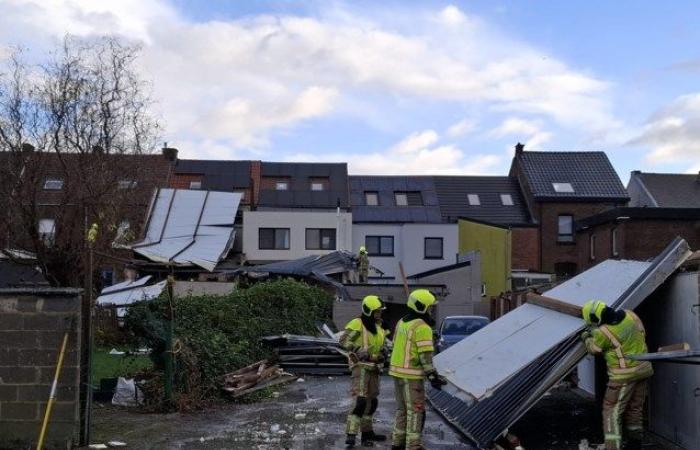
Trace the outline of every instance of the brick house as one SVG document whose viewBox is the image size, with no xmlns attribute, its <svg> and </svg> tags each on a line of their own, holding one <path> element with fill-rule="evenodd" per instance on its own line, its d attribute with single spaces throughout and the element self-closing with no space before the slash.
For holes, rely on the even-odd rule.
<svg viewBox="0 0 700 450">
<path fill-rule="evenodd" d="M 656 256 L 677 236 L 684 238 L 692 249 L 700 249 L 700 208 L 667 208 L 623 207 L 609 210 L 576 222 L 577 248 L 579 256 L 578 265 L 581 270 L 585 270 L 607 259 L 647 260 Z"/>
<path fill-rule="evenodd" d="M 629 197 L 617 174 L 604 152 L 542 152 L 524 151 L 523 144 L 517 144 L 509 175 L 517 179 L 532 219 L 540 226 L 536 241 L 540 259 L 537 270 L 554 273 L 561 277 L 572 276 L 580 271 L 577 243 L 577 236 L 574 229 L 575 221 L 627 204 Z M 532 244 L 533 235 L 521 236 L 512 245 L 526 248 Z M 521 243 L 520 238 L 530 242 Z"/>
</svg>

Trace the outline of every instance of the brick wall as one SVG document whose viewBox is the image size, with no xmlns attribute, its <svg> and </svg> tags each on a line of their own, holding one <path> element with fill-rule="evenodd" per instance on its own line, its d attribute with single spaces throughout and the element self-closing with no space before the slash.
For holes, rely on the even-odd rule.
<svg viewBox="0 0 700 450">
<path fill-rule="evenodd" d="M 541 271 L 555 273 L 555 268 L 558 263 L 572 263 L 577 265 L 577 273 L 580 272 L 578 245 L 578 240 L 584 238 L 574 233 L 574 242 L 558 243 L 558 215 L 573 215 L 574 221 L 586 218 L 617 206 L 611 203 L 539 203 L 537 209 L 537 216 L 534 218 L 540 222 L 540 229 L 541 243 L 540 247 L 541 257 Z"/>
<path fill-rule="evenodd" d="M 512 228 L 511 239 L 512 254 L 511 263 L 513 269 L 522 269 L 536 271 L 540 271 L 539 234 L 539 229 L 536 227 L 528 228 Z"/>
<path fill-rule="evenodd" d="M 79 415 L 80 333 L 81 326 L 80 315 L 81 298 L 78 289 L 0 289 L 0 448 L 24 448 L 36 444 L 51 387 L 60 347 L 65 331 L 69 329 L 69 340 L 59 381 L 57 395 L 47 433 L 47 448 L 70 448 L 71 443 L 77 443 L 80 427 Z"/>
<path fill-rule="evenodd" d="M 176 189 L 190 189 L 190 183 L 193 181 L 203 182 L 203 175 L 199 174 L 173 174 L 170 183 L 170 187 Z"/>
<path fill-rule="evenodd" d="M 607 259 L 615 257 L 623 259 L 646 260 L 657 256 L 675 237 L 680 236 L 687 241 L 691 249 L 700 249 L 700 220 L 664 220 L 638 219 L 616 223 L 601 224 L 577 233 L 577 247 L 579 255 L 579 267 L 583 270 Z M 618 256 L 612 255 L 612 229 L 617 229 L 617 242 Z M 590 258 L 590 235 L 595 235 L 595 259 Z"/>
<path fill-rule="evenodd" d="M 261 161 L 251 161 L 251 174 L 252 194 L 252 198 L 251 203 L 253 207 L 257 206 L 259 199 L 259 195 L 261 180 Z"/>
</svg>

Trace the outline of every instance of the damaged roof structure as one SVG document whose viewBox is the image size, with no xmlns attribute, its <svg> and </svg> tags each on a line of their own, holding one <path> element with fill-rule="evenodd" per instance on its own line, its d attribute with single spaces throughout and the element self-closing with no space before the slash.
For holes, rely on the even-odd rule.
<svg viewBox="0 0 700 450">
<path fill-rule="evenodd" d="M 143 240 L 128 246 L 136 253 L 154 262 L 177 266 L 197 266 L 211 272 L 230 250 L 235 237 L 234 224 L 237 211 L 242 197 L 241 193 L 172 189 L 158 189 L 155 193 L 149 210 L 146 233 Z"/>
<path fill-rule="evenodd" d="M 497 320 L 435 357 L 435 366 L 450 382 L 443 390 L 429 390 L 429 399 L 435 408 L 479 448 L 486 448 L 522 416 L 552 387 L 570 372 L 586 354 L 585 347 L 579 337 L 584 325 L 582 319 L 533 304 L 525 304 Z M 578 308 L 591 299 L 601 300 L 616 308 L 634 309 L 672 274 L 690 254 L 687 242 L 677 238 L 651 262 L 620 260 L 607 260 L 548 291 L 543 294 Z"/>
</svg>

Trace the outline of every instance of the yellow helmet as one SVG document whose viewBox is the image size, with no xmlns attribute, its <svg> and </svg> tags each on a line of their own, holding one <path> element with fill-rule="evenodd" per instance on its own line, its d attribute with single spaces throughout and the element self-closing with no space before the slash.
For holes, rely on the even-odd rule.
<svg viewBox="0 0 700 450">
<path fill-rule="evenodd" d="M 601 323 L 602 317 L 603 312 L 607 306 L 604 302 L 597 300 L 592 300 L 585 303 L 582 308 L 582 318 L 588 325 L 595 324 L 597 325 Z"/>
<path fill-rule="evenodd" d="M 386 309 L 384 305 L 379 297 L 375 295 L 369 295 L 365 296 L 362 302 L 362 306 L 363 314 L 367 316 L 371 316 L 375 310 L 382 310 Z"/>
<path fill-rule="evenodd" d="M 437 303 L 434 295 L 429 291 L 425 289 L 418 289 L 411 292 L 408 299 L 407 306 L 411 309 L 421 314 L 426 313 L 429 307 Z"/>
<path fill-rule="evenodd" d="M 367 251 L 366 252 L 366 248 L 363 244 L 363 246 L 360 246 L 359 251 L 359 253 L 366 253 Z"/>
</svg>

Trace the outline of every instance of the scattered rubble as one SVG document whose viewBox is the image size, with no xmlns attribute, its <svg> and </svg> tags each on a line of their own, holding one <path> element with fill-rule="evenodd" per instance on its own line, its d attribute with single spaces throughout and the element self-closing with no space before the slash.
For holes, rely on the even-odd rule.
<svg viewBox="0 0 700 450">
<path fill-rule="evenodd" d="M 274 348 L 280 365 L 283 369 L 296 374 L 325 375 L 341 375 L 349 373 L 347 359 L 340 347 L 337 339 L 329 337 L 319 337 L 284 334 L 280 336 L 269 336 L 262 339 L 263 343 Z"/>
<path fill-rule="evenodd" d="M 230 394 L 230 398 L 237 398 L 262 389 L 291 381 L 296 376 L 287 373 L 278 366 L 270 363 L 266 360 L 263 360 L 223 376 L 223 390 Z"/>
</svg>

